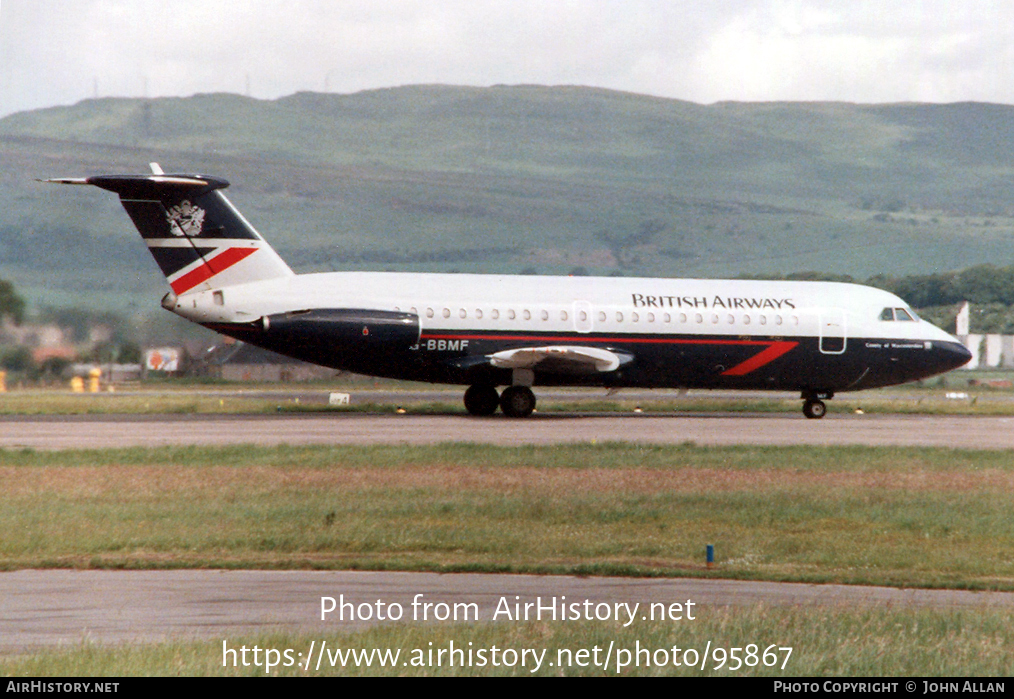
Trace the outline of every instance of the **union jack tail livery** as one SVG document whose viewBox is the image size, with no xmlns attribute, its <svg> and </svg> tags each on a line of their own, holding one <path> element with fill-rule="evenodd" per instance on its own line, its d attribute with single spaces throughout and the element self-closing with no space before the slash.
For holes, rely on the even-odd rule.
<svg viewBox="0 0 1014 699">
<path fill-rule="evenodd" d="M 103 175 L 84 178 L 66 178 L 47 180 L 56 183 L 93 185 L 116 193 L 176 295 L 217 288 L 293 275 L 292 271 L 243 216 L 238 212 L 220 191 L 230 184 L 221 178 L 199 175 L 165 174 L 157 163 L 151 163 L 151 175 Z"/>
</svg>

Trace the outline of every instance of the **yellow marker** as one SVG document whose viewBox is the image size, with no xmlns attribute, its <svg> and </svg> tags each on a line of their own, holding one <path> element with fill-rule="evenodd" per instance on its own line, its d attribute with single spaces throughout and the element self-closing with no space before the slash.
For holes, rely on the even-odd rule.
<svg viewBox="0 0 1014 699">
<path fill-rule="evenodd" d="M 78 376 L 73 376 L 70 382 L 71 391 L 75 393 L 80 393 L 84 392 L 84 381 L 82 377 Z"/>
<path fill-rule="evenodd" d="M 89 371 L 89 381 L 88 390 L 92 393 L 99 393 L 99 383 L 102 372 L 101 369 L 96 367 Z"/>
</svg>

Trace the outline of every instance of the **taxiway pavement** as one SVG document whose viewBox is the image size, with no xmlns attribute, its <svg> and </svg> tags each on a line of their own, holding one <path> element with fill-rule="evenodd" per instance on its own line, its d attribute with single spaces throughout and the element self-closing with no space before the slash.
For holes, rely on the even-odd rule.
<svg viewBox="0 0 1014 699">
<path fill-rule="evenodd" d="M 880 605 L 943 608 L 1014 607 L 1014 593 L 900 589 L 863 586 L 823 585 L 696 579 L 581 578 L 566 576 L 337 571 L 230 571 L 180 570 L 162 571 L 28 570 L 0 574 L 0 649 L 8 653 L 40 646 L 75 645 L 82 643 L 157 642 L 172 639 L 230 639 L 230 635 L 275 630 L 315 633 L 360 629 L 378 621 L 340 621 L 336 611 L 321 622 L 321 597 L 376 607 L 376 601 L 401 604 L 404 622 L 413 623 L 413 609 L 421 613 L 423 603 L 475 604 L 479 621 L 509 621 L 503 614 L 493 619 L 502 597 L 513 611 L 513 604 L 563 597 L 570 603 L 640 603 L 636 624 L 653 603 L 680 603 L 698 619 L 718 607 L 763 604 L 767 606 L 835 606 Z M 437 606 L 428 609 L 428 622 L 436 623 Z"/>
<path fill-rule="evenodd" d="M 627 413 L 606 415 L 538 414 L 526 419 L 515 420 L 502 417 L 476 418 L 460 415 L 383 415 L 356 413 L 245 415 L 176 415 L 10 416 L 0 418 L 0 448 L 63 449 L 177 445 L 276 444 L 431 444 L 454 441 L 502 445 L 618 441 L 703 444 L 927 446 L 986 449 L 1014 449 L 1014 417 L 990 416 L 880 415 L 832 414 L 821 420 L 807 420 L 800 414 L 677 414 L 666 416 Z"/>
</svg>

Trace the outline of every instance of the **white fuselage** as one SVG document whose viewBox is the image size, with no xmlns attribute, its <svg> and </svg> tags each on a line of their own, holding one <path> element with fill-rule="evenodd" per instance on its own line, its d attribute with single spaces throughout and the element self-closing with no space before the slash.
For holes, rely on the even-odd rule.
<svg viewBox="0 0 1014 699">
<path fill-rule="evenodd" d="M 319 308 L 351 308 L 409 312 L 419 316 L 422 331 L 502 331 L 680 335 L 791 337 L 821 337 L 830 333 L 847 338 L 872 338 L 911 341 L 958 342 L 953 337 L 925 321 L 883 321 L 882 310 L 908 307 L 897 295 L 867 286 L 832 282 L 524 276 L 507 275 L 431 274 L 349 272 L 308 274 L 192 292 L 179 297 L 172 311 L 199 323 L 241 323 L 278 313 Z"/>
</svg>

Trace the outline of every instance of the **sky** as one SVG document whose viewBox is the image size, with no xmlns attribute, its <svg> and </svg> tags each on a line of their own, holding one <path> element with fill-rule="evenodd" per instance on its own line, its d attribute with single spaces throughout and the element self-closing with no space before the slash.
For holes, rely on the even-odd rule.
<svg viewBox="0 0 1014 699">
<path fill-rule="evenodd" d="M 485 86 L 497 84 L 586 85 L 707 103 L 726 100 L 749 101 L 949 102 L 970 100 L 1014 104 L 1014 3 L 1009 0 L 457 0 L 0 0 L 0 114 L 72 103 L 91 97 L 161 97 L 225 91 L 268 100 L 305 90 L 342 93 L 420 83 Z"/>
</svg>

